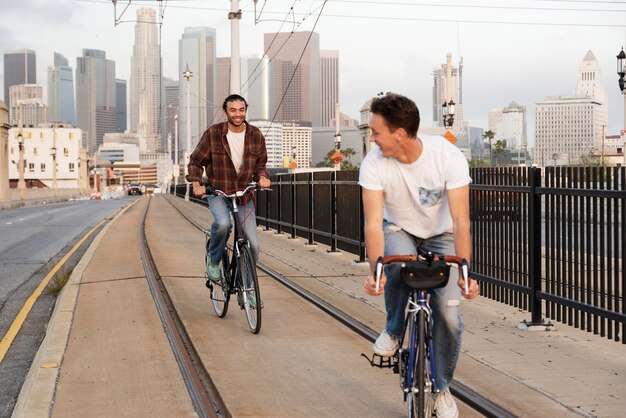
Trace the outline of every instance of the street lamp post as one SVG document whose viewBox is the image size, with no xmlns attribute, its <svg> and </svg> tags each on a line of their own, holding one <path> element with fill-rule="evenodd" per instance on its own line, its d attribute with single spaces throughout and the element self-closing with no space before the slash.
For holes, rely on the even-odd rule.
<svg viewBox="0 0 626 418">
<path fill-rule="evenodd" d="M 624 130 L 626 130 L 626 94 L 624 91 L 625 86 L 625 82 L 624 78 L 626 74 L 626 68 L 625 70 L 626 60 L 626 55 L 624 51 L 623 46 L 622 49 L 617 56 L 617 73 L 620 77 L 618 83 L 624 97 Z"/>
<path fill-rule="evenodd" d="M 174 189 L 178 183 L 179 177 L 179 155 L 178 132 L 178 112 L 174 117 L 175 124 L 174 141 L 174 162 L 175 160 L 174 169 L 174 175 L 175 179 L 174 182 L 175 184 Z"/>
<path fill-rule="evenodd" d="M 332 157 L 332 159 L 334 163 L 334 169 L 339 171 L 341 167 L 341 163 L 343 159 L 340 149 L 341 145 L 341 135 L 340 133 L 336 133 L 334 137 L 335 152 L 334 153 Z"/>
<path fill-rule="evenodd" d="M 453 126 L 455 113 L 455 102 L 451 99 L 448 103 L 444 102 L 442 105 L 443 123 L 445 128 L 450 128 Z"/>
<path fill-rule="evenodd" d="M 190 157 L 191 149 L 191 129 L 190 122 L 191 124 L 190 113 L 190 79 L 193 74 L 189 69 L 188 65 L 183 75 L 187 80 L 187 90 L 186 117 L 186 139 L 185 168 L 185 174 L 186 176 L 188 173 L 188 166 Z M 185 176 L 186 190 L 185 196 L 185 200 L 189 202 L 190 190 L 190 184 L 187 180 Z"/>
<path fill-rule="evenodd" d="M 52 162 L 53 184 L 53 190 L 54 196 L 57 196 L 58 189 L 57 178 L 57 164 L 56 160 L 57 154 L 57 149 L 54 145 L 51 149 Z"/>
<path fill-rule="evenodd" d="M 25 192 L 26 186 L 24 178 L 25 172 L 24 149 L 24 139 L 21 132 L 17 134 L 17 139 L 19 150 L 19 164 L 18 168 L 19 174 L 19 178 L 17 187 L 21 198 L 24 199 L 25 197 Z"/>
</svg>

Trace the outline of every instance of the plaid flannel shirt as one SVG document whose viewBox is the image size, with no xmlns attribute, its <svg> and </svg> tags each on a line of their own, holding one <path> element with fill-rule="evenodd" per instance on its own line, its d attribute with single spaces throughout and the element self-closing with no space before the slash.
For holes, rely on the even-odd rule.
<svg viewBox="0 0 626 418">
<path fill-rule="evenodd" d="M 228 192 L 244 189 L 248 183 L 254 180 L 258 182 L 261 176 L 269 178 L 266 168 L 267 156 L 264 136 L 258 128 L 246 122 L 246 127 L 244 143 L 244 153 L 242 165 L 238 175 L 231 158 L 231 154 L 227 138 L 228 124 L 224 122 L 210 126 L 203 134 L 195 149 L 191 154 L 186 179 L 191 182 L 195 181 L 202 182 L 203 171 L 205 171 L 209 183 L 213 188 Z"/>
</svg>

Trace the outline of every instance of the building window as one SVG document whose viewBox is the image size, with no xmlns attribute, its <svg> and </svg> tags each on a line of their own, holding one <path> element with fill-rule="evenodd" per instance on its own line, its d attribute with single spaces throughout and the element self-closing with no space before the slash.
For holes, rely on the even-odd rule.
<svg viewBox="0 0 626 418">
<path fill-rule="evenodd" d="M 29 172 L 33 172 L 34 174 L 35 168 L 35 164 L 33 163 L 28 163 L 29 171 Z"/>
<path fill-rule="evenodd" d="M 69 163 L 69 170 L 70 172 L 74 172 L 75 170 L 75 163 Z"/>
<path fill-rule="evenodd" d="M 69 152 L 68 148 L 64 148 L 63 150 L 64 152 L 64 156 L 67 157 L 68 157 Z"/>
<path fill-rule="evenodd" d="M 40 170 L 41 172 L 45 172 L 46 171 L 46 167 L 45 163 L 41 163 L 40 166 Z"/>
<path fill-rule="evenodd" d="M 39 148 L 35 147 L 33 149 L 33 155 L 36 156 L 38 155 L 38 149 Z"/>
<path fill-rule="evenodd" d="M 74 139 L 74 134 L 73 132 L 69 132 L 69 139 L 72 140 Z"/>
</svg>

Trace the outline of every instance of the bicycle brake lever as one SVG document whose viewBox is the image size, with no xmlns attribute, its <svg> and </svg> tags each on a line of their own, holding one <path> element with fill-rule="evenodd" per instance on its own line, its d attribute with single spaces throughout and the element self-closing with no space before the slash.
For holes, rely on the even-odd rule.
<svg viewBox="0 0 626 418">
<path fill-rule="evenodd" d="M 461 265 L 462 276 L 464 280 L 464 289 L 465 295 L 469 295 L 469 270 L 467 262 L 465 259 L 463 259 Z"/>
</svg>

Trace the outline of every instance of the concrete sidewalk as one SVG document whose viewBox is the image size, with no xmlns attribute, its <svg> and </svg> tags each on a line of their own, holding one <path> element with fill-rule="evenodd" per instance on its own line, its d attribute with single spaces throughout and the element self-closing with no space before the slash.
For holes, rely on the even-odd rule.
<svg viewBox="0 0 626 418">
<path fill-rule="evenodd" d="M 84 411 L 91 416 L 191 416 L 195 414 L 149 293 L 136 245 L 137 226 L 148 199 L 144 197 L 108 225 L 94 241 L 61 295 L 50 323 L 47 335 L 34 362 L 14 412 L 16 417 L 60 416 L 80 416 L 74 411 Z M 624 345 L 558 323 L 550 332 L 522 331 L 516 327 L 521 321 L 530 319 L 530 313 L 480 297 L 472 302 L 463 302 L 462 311 L 466 329 L 456 379 L 520 416 L 578 416 L 623 417 L 626 410 L 626 353 Z M 367 296 L 361 288 L 369 267 L 354 263 L 355 256 L 347 253 L 330 254 L 324 245 L 306 246 L 305 241 L 259 229 L 261 249 L 260 261 L 296 280 L 298 284 L 340 306 L 348 313 L 361 311 L 354 306 L 368 305 L 372 313 L 357 319 L 378 329 L 384 325 L 384 298 Z M 168 196 L 152 197 L 171 200 L 200 224 L 209 225 L 207 208 Z M 151 228 L 168 228 L 167 223 L 152 223 Z M 188 263 L 188 256 L 176 254 L 180 263 Z"/>
</svg>

